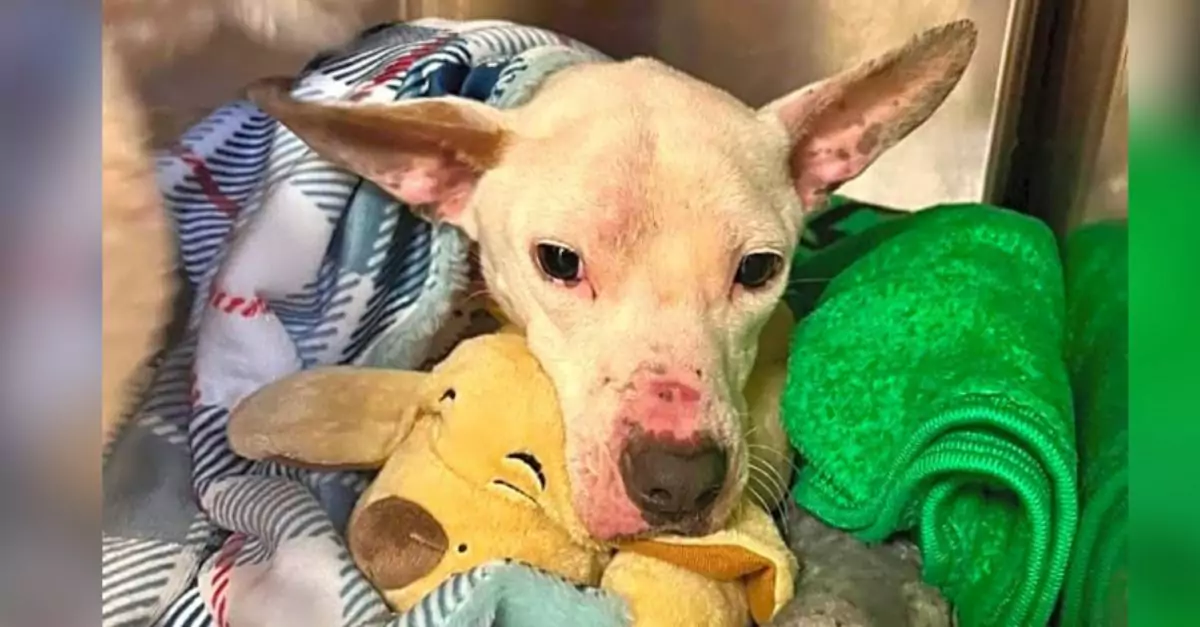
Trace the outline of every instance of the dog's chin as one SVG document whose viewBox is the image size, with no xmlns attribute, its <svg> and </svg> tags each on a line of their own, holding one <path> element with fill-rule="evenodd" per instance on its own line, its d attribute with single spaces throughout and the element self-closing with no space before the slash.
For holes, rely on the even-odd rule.
<svg viewBox="0 0 1200 627">
<path fill-rule="evenodd" d="M 581 516 L 584 526 L 590 537 L 599 542 L 616 544 L 665 536 L 699 537 L 711 534 L 723 528 L 729 518 L 727 508 L 720 508 L 713 512 L 671 521 L 655 520 L 653 516 L 646 516 L 631 507 L 627 515 L 613 516 L 614 510 L 598 510 L 595 517 Z"/>
<path fill-rule="evenodd" d="M 699 516 L 679 521 L 672 521 L 668 523 L 656 524 L 648 522 L 638 530 L 601 537 L 597 535 L 592 536 L 602 542 L 613 544 L 652 539 L 665 536 L 702 537 L 716 532 L 722 525 L 716 524 L 716 520 L 710 516 Z"/>
<path fill-rule="evenodd" d="M 725 527 L 732 516 L 737 503 L 742 497 L 745 482 L 737 479 L 740 474 L 732 473 L 729 478 L 726 488 L 710 510 L 678 520 L 666 520 L 643 512 L 628 499 L 619 483 L 588 483 L 589 487 L 599 488 L 592 491 L 580 491 L 573 494 L 572 499 L 575 513 L 582 528 L 592 540 L 603 543 L 618 543 L 667 535 L 693 537 L 709 535 Z"/>
<path fill-rule="evenodd" d="M 707 535 L 715 531 L 712 516 L 698 516 L 683 520 L 660 524 L 652 524 L 647 532 L 631 539 L 641 539 L 660 536 L 678 536 L 695 537 Z"/>
</svg>

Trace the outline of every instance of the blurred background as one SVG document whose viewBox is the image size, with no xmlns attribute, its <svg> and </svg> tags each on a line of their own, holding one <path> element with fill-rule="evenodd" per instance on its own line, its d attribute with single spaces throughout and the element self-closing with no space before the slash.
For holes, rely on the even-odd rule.
<svg viewBox="0 0 1200 627">
<path fill-rule="evenodd" d="M 754 106 L 899 44 L 930 25 L 967 16 L 980 26 L 979 50 L 963 82 L 934 117 L 843 191 L 870 201 L 910 208 L 954 200 L 985 200 L 1013 206 L 1043 217 L 1060 230 L 1085 220 L 1124 214 L 1127 23 L 1127 2 L 1112 0 L 738 0 L 491 0 L 395 0 L 376 4 L 371 16 L 380 20 L 434 16 L 465 19 L 498 17 L 551 28 L 576 38 L 614 56 L 652 55 L 727 90 Z M 232 97 L 253 77 L 294 72 L 308 55 L 272 53 L 233 32 L 223 32 L 206 49 L 149 73 L 141 86 L 153 108 L 156 139 L 166 143 L 210 108 Z"/>
</svg>

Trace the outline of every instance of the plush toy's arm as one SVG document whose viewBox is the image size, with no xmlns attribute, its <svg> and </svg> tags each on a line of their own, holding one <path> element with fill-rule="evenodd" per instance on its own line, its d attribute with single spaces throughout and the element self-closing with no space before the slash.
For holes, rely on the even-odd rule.
<svg viewBox="0 0 1200 627">
<path fill-rule="evenodd" d="M 710 577 L 655 558 L 631 552 L 624 552 L 616 555 L 606 569 L 600 587 L 620 595 L 628 604 L 634 620 L 634 627 L 743 627 L 751 622 L 745 587 L 741 581 L 719 581 Z"/>
<path fill-rule="evenodd" d="M 625 544 L 605 572 L 602 584 L 622 594 L 630 604 L 639 625 L 671 627 L 696 624 L 717 627 L 742 627 L 752 619 L 757 624 L 765 624 L 792 598 L 798 566 L 770 516 L 761 509 L 746 503 L 735 514 L 728 528 L 704 537 L 667 537 Z"/>
</svg>

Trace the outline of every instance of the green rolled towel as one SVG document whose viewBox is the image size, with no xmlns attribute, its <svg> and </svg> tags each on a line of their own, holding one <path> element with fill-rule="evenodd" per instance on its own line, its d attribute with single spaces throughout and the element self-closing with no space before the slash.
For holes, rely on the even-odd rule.
<svg viewBox="0 0 1200 627">
<path fill-rule="evenodd" d="M 1056 241 L 1043 223 L 1015 213 L 978 204 L 937 207 L 866 230 L 803 260 L 794 268 L 788 300 L 801 317 L 793 337 L 783 407 L 785 428 L 804 461 L 792 492 L 798 503 L 825 521 L 873 543 L 903 532 L 911 534 L 923 551 L 923 575 L 955 604 L 961 625 L 1045 625 L 1061 589 L 1077 518 L 1076 464 L 1070 393 L 1063 356 L 1063 282 Z"/>
<path fill-rule="evenodd" d="M 1075 402 L 1081 512 L 1079 528 L 1062 600 L 1061 624 L 1065 627 L 1102 627 L 1126 623 L 1128 466 L 1128 234 L 1125 222 L 1104 222 L 1082 227 L 1067 238 L 1064 254 L 1067 307 L 1067 358 Z"/>
</svg>

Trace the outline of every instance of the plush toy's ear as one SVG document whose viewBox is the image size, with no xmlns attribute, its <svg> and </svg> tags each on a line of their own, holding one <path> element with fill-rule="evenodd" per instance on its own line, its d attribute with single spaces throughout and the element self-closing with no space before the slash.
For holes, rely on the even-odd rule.
<svg viewBox="0 0 1200 627">
<path fill-rule="evenodd" d="M 381 466 L 410 430 L 418 412 L 420 387 L 428 374 L 404 371 L 349 367 L 328 367 L 302 371 L 265 386 L 241 402 L 231 413 L 227 435 L 235 453 L 251 459 L 277 459 L 303 465 L 325 468 L 376 468 Z"/>
<path fill-rule="evenodd" d="M 271 77 L 249 86 L 247 97 L 290 130 L 321 156 L 374 182 L 390 194 L 431 218 L 454 224 L 474 238 L 476 227 L 468 210 L 470 197 L 481 175 L 497 163 L 508 135 L 499 110 L 469 99 L 454 97 L 421 99 L 392 104 L 300 101 L 290 96 L 291 80 Z"/>
<path fill-rule="evenodd" d="M 795 186 L 806 210 L 811 211 L 820 206 L 831 191 L 859 175 L 885 151 L 897 143 L 932 115 L 951 92 L 967 67 L 976 46 L 976 27 L 968 20 L 961 20 L 926 31 L 905 45 L 851 69 L 787 95 L 764 107 L 760 113 L 764 118 L 783 124 L 792 143 L 790 167 Z"/>
</svg>

